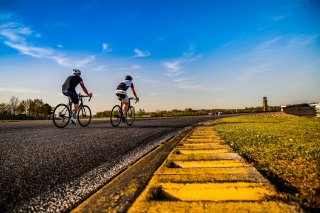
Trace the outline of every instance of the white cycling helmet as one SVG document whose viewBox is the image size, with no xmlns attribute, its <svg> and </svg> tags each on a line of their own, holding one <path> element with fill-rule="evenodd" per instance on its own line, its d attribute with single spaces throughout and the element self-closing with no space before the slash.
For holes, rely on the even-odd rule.
<svg viewBox="0 0 320 213">
<path fill-rule="evenodd" d="M 78 69 L 73 69 L 73 70 L 72 74 L 75 75 L 79 75 L 80 76 L 81 75 L 81 71 Z"/>
</svg>

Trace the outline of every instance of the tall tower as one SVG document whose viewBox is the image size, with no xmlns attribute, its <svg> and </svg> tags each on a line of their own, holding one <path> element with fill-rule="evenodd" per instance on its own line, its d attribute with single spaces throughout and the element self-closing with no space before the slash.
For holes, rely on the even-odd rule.
<svg viewBox="0 0 320 213">
<path fill-rule="evenodd" d="M 267 97 L 263 97 L 263 111 L 266 111 L 264 112 L 268 111 Z"/>
</svg>

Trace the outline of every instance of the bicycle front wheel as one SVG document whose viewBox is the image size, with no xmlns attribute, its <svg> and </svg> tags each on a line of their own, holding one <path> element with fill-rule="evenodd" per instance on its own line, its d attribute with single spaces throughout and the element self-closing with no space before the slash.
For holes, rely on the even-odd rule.
<svg viewBox="0 0 320 213">
<path fill-rule="evenodd" d="M 70 120 L 71 115 L 70 114 L 70 110 L 67 105 L 63 104 L 60 104 L 56 106 L 53 112 L 53 113 L 52 117 L 54 125 L 59 128 L 63 128 L 67 126 Z"/>
<path fill-rule="evenodd" d="M 135 120 L 135 111 L 134 107 L 130 106 L 128 110 L 127 115 L 126 121 L 127 125 L 131 126 L 134 122 Z"/>
<path fill-rule="evenodd" d="M 110 121 L 112 125 L 112 126 L 116 127 L 121 123 L 122 113 L 121 107 L 119 105 L 115 105 L 112 110 L 111 112 Z"/>
<path fill-rule="evenodd" d="M 79 108 L 78 113 L 78 117 L 77 115 L 78 123 L 83 127 L 84 127 L 88 126 L 91 120 L 92 116 L 90 108 L 87 105 L 83 105 Z"/>
</svg>

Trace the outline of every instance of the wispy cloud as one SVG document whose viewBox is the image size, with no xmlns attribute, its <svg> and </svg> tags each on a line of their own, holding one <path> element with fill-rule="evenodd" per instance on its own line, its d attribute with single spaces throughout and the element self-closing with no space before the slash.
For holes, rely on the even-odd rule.
<svg viewBox="0 0 320 213">
<path fill-rule="evenodd" d="M 103 43 L 102 44 L 102 51 L 105 52 L 110 52 L 113 50 L 109 47 L 111 46 L 107 43 L 105 42 Z"/>
<path fill-rule="evenodd" d="M 207 91 L 208 89 L 204 87 L 199 84 L 197 84 L 191 81 L 195 79 L 193 78 L 178 78 L 173 80 L 175 84 L 175 88 L 176 87 L 180 89 L 196 90 Z"/>
<path fill-rule="evenodd" d="M 131 67 L 131 69 L 135 70 L 140 69 L 141 69 L 141 65 L 137 64 L 133 64 Z"/>
<path fill-rule="evenodd" d="M 135 54 L 134 57 L 147 57 L 151 55 L 151 53 L 149 51 L 145 50 L 144 51 L 137 48 L 135 48 L 134 51 Z"/>
<path fill-rule="evenodd" d="M 181 75 L 183 73 L 184 65 L 188 63 L 194 62 L 198 60 L 203 56 L 201 55 L 195 55 L 195 47 L 191 44 L 189 48 L 186 52 L 183 53 L 182 57 L 172 61 L 165 62 L 162 64 L 166 67 L 166 71 L 167 70 L 165 74 L 170 77 L 175 76 Z"/>
<path fill-rule="evenodd" d="M 182 70 L 182 65 L 181 67 L 182 62 L 181 60 L 177 60 L 177 61 L 168 62 L 164 62 L 164 65 L 167 69 L 166 75 L 170 77 L 175 76 L 177 76 L 183 73 L 181 70 Z"/>
<path fill-rule="evenodd" d="M 21 93 L 40 93 L 39 91 L 27 88 L 11 87 L 0 87 L 0 92 L 6 92 Z"/>
<path fill-rule="evenodd" d="M 30 46 L 26 43 L 25 42 L 21 43 L 14 43 L 9 41 L 5 41 L 4 44 L 19 51 L 21 53 L 25 55 L 29 55 L 33 57 L 42 58 L 40 57 L 45 57 L 47 58 L 54 54 L 54 50 L 53 50 L 49 48 L 38 47 Z"/>
<path fill-rule="evenodd" d="M 42 56 L 42 58 L 46 58 L 54 60 L 54 61 L 63 66 L 70 67 L 83 67 L 87 64 L 95 60 L 95 56 L 93 55 L 88 56 L 82 59 L 72 59 L 68 58 L 58 55 L 53 55 L 46 57 L 47 56 Z"/>
<path fill-rule="evenodd" d="M 168 36 L 160 36 L 157 40 L 157 42 L 161 42 L 165 40 Z"/>
<path fill-rule="evenodd" d="M 159 96 L 159 93 L 152 92 L 148 94 L 151 96 Z"/>
<path fill-rule="evenodd" d="M 226 90 L 223 88 L 219 88 L 207 87 L 203 85 L 197 84 L 194 83 L 189 80 L 194 79 L 192 78 L 181 78 L 179 79 L 174 79 L 175 84 L 175 88 L 176 87 L 180 89 L 191 90 L 197 91 L 201 91 L 205 92 L 206 91 L 211 92 L 215 91 L 216 92 L 222 92 Z"/>
<path fill-rule="evenodd" d="M 275 16 L 271 18 L 271 21 L 276 22 L 280 21 L 286 18 L 288 16 L 282 15 L 278 15 L 280 16 Z"/>
<path fill-rule="evenodd" d="M 277 37 L 274 38 L 263 42 L 259 45 L 258 45 L 257 49 L 260 50 L 266 49 L 267 48 L 271 46 L 277 42 L 281 39 L 281 36 Z"/>
<path fill-rule="evenodd" d="M 106 70 L 106 66 L 104 65 L 100 65 L 102 66 L 99 66 L 93 69 L 96 71 L 100 72 Z"/>
<path fill-rule="evenodd" d="M 22 55 L 28 55 L 37 58 L 42 58 L 54 60 L 54 61 L 63 66 L 72 67 L 82 67 L 95 59 L 95 56 L 93 55 L 88 56 L 83 59 L 72 59 L 67 57 L 59 51 L 53 48 L 36 45 L 34 45 L 36 39 L 39 39 L 41 36 L 41 34 L 35 32 L 30 28 L 19 22 L 14 20 L 15 15 L 11 13 L 7 14 L 0 14 L 0 21 L 2 22 L 0 25 L 0 37 L 4 38 L 3 43 L 8 46 L 19 51 Z"/>
<path fill-rule="evenodd" d="M 314 34 L 316 35 L 303 35 L 293 38 L 289 41 L 289 47 L 298 47 L 311 44 L 315 42 L 319 37 L 320 39 L 320 35 L 318 34 Z"/>
</svg>

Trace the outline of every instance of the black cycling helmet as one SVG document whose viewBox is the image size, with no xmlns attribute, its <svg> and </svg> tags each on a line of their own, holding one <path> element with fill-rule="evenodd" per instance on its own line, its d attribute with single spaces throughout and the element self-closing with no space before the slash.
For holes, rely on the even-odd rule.
<svg viewBox="0 0 320 213">
<path fill-rule="evenodd" d="M 81 75 L 81 71 L 78 69 L 73 69 L 73 70 L 72 74 L 75 75 L 79 75 L 80 76 Z"/>
<path fill-rule="evenodd" d="M 126 75 L 125 80 L 129 80 L 132 81 L 132 77 L 130 75 Z"/>
</svg>

